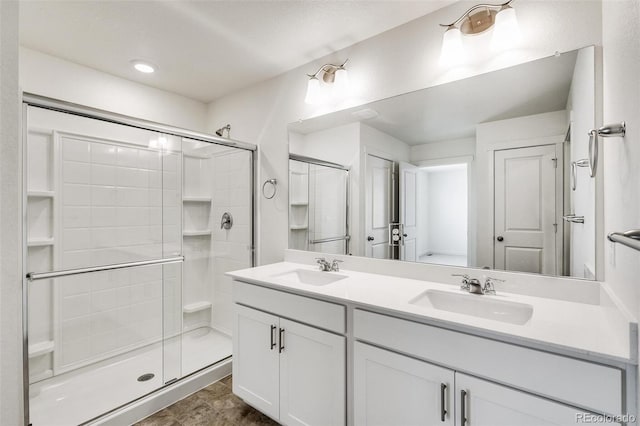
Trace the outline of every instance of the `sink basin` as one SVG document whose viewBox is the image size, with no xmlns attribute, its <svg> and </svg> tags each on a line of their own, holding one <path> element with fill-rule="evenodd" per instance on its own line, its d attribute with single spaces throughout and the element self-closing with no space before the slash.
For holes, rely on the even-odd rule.
<svg viewBox="0 0 640 426">
<path fill-rule="evenodd" d="M 494 297 L 481 295 L 462 294 L 458 294 L 445 291 L 433 290 L 427 290 L 409 301 L 410 304 L 420 306 L 428 307 L 451 312 L 519 325 L 524 325 L 529 321 L 533 313 L 533 307 L 528 304 L 504 300 L 499 300 Z"/>
<path fill-rule="evenodd" d="M 303 269 L 294 269 L 296 270 L 289 271 L 275 275 L 272 277 L 298 284 L 304 284 L 318 286 L 322 286 L 347 278 L 347 276 L 330 272 L 314 271 Z"/>
</svg>

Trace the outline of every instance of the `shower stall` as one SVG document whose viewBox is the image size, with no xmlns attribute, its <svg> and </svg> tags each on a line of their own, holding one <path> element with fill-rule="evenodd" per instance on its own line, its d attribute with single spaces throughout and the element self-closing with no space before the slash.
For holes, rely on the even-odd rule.
<svg viewBox="0 0 640 426">
<path fill-rule="evenodd" d="M 198 375 L 223 367 L 230 371 L 232 316 L 231 281 L 224 272 L 253 266 L 254 172 L 255 146 L 132 119 L 25 94 L 24 103 L 24 317 L 26 416 L 32 426 L 85 424 L 118 412 L 160 390 L 168 391 Z"/>
<path fill-rule="evenodd" d="M 289 247 L 298 250 L 308 250 L 331 254 L 349 254 L 349 244 L 350 240 L 349 229 L 349 169 L 341 165 L 309 157 L 294 154 L 290 154 L 289 161 Z"/>
</svg>

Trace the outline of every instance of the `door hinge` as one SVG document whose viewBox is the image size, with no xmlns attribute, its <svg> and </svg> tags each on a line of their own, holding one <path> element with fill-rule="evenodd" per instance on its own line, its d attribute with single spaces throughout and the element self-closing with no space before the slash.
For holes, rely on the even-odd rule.
<svg viewBox="0 0 640 426">
<path fill-rule="evenodd" d="M 557 158 L 553 158 L 550 160 L 552 160 L 554 164 L 554 168 L 557 168 L 558 163 L 558 159 Z"/>
<path fill-rule="evenodd" d="M 558 229 L 558 224 L 556 223 L 553 224 L 554 228 L 554 232 L 557 233 Z"/>
</svg>

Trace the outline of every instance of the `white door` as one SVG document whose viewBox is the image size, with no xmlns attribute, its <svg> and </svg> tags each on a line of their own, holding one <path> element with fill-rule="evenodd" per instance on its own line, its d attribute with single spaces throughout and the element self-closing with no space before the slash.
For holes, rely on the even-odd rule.
<svg viewBox="0 0 640 426">
<path fill-rule="evenodd" d="M 356 341 L 354 351 L 354 407 L 355 425 L 379 426 L 400 425 L 406 426 L 421 425 L 454 425 L 454 404 L 453 397 L 454 375 L 453 371 L 368 345 Z"/>
<path fill-rule="evenodd" d="M 579 415 L 585 416 L 591 414 L 578 409 L 486 381 L 462 374 L 456 372 L 455 376 L 456 421 L 456 426 L 534 426 L 573 425 L 590 422 L 585 420 L 579 421 Z M 618 423 L 604 423 L 608 424 L 620 424 Z"/>
<path fill-rule="evenodd" d="M 233 341 L 233 392 L 249 404 L 273 418 L 278 420 L 279 412 L 279 367 L 278 334 L 279 321 L 278 317 L 235 304 L 235 315 Z"/>
<path fill-rule="evenodd" d="M 494 188 L 495 192 L 494 207 L 494 268 L 503 270 L 551 274 L 556 274 L 556 240 L 557 236 L 556 183 L 561 181 L 561 176 L 557 178 L 557 158 L 555 145 L 540 146 L 494 151 Z"/>
<path fill-rule="evenodd" d="M 280 346 L 282 350 L 280 354 L 280 422 L 287 425 L 329 426 L 334 425 L 344 425 L 346 421 L 346 402 L 345 338 L 292 321 L 280 319 L 281 337 Z"/>
<path fill-rule="evenodd" d="M 388 228 L 393 216 L 393 163 L 394 162 L 367 154 L 366 163 L 365 221 L 365 256 L 383 259 L 391 259 L 391 254 L 388 238 Z"/>
<path fill-rule="evenodd" d="M 400 222 L 403 226 L 403 242 L 400 247 L 400 260 L 417 262 L 417 209 L 416 205 L 417 201 L 417 176 L 418 168 L 408 163 L 401 162 L 399 166 L 399 212 Z"/>
</svg>

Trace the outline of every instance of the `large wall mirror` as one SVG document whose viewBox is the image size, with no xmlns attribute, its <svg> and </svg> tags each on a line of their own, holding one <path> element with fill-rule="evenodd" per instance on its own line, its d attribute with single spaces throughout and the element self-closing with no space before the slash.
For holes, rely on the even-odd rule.
<svg viewBox="0 0 640 426">
<path fill-rule="evenodd" d="M 511 67 L 290 124 L 289 248 L 408 261 L 596 279 L 599 252 L 597 236 L 602 224 L 596 180 L 590 177 L 588 166 L 588 131 L 596 126 L 597 49 L 588 47 Z"/>
</svg>

